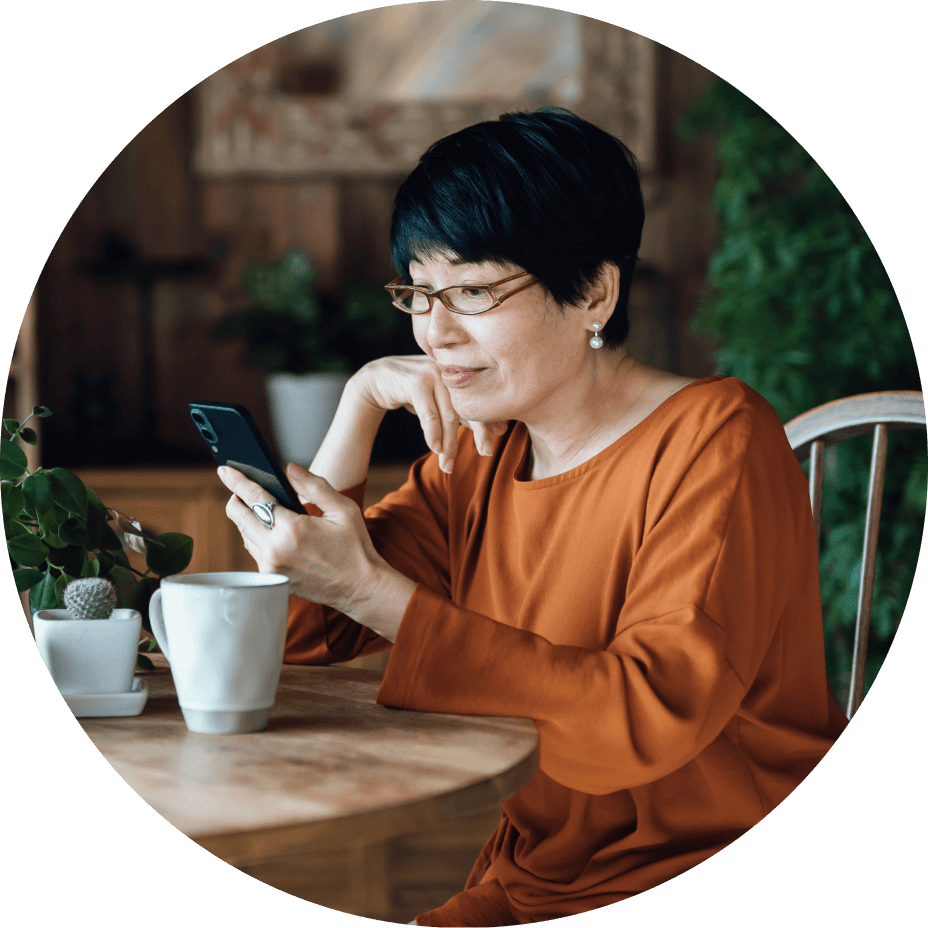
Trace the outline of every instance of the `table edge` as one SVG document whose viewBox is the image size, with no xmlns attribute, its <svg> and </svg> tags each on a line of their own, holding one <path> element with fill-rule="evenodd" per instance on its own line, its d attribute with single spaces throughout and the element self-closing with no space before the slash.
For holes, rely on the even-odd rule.
<svg viewBox="0 0 928 928">
<path fill-rule="evenodd" d="M 536 743 L 519 762 L 503 773 L 492 776 L 450 792 L 420 799 L 414 803 L 386 807 L 372 812 L 358 813 L 336 818 L 269 828 L 241 830 L 203 835 L 184 835 L 201 847 L 228 863 L 239 866 L 304 852 L 315 844 L 328 849 L 348 848 L 358 843 L 391 838 L 444 824 L 508 799 L 530 782 L 537 770 L 537 736 Z"/>
</svg>

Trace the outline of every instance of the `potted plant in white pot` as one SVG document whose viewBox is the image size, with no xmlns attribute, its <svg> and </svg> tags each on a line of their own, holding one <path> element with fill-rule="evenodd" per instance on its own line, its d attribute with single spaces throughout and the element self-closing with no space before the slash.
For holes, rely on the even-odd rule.
<svg viewBox="0 0 928 928">
<path fill-rule="evenodd" d="M 399 321 L 383 288 L 369 282 L 358 282 L 345 289 L 338 299 L 322 299 L 316 293 L 316 272 L 310 257 L 298 249 L 289 249 L 279 263 L 255 263 L 246 269 L 243 281 L 250 305 L 222 317 L 212 330 L 216 340 L 243 338 L 247 346 L 242 360 L 248 366 L 260 368 L 267 372 L 267 394 L 278 448 L 286 460 L 309 466 L 329 427 L 350 374 L 373 356 L 377 347 L 397 329 Z"/>
<path fill-rule="evenodd" d="M 136 609 L 116 608 L 117 599 L 115 586 L 103 577 L 88 577 L 74 580 L 67 584 L 63 594 L 64 608 L 38 610 L 33 617 L 35 640 L 45 664 L 62 695 L 72 696 L 131 694 L 142 622 L 140 613 Z M 143 704 L 145 691 L 142 685 L 137 690 Z"/>
<path fill-rule="evenodd" d="M 51 416 L 49 409 L 38 405 L 23 423 L 11 418 L 2 421 L 10 438 L 0 439 L 0 493 L 7 548 L 18 592 L 27 592 L 33 629 L 49 670 L 76 715 L 131 714 L 132 701 L 112 698 L 132 693 L 132 668 L 151 669 L 151 661 L 138 651 L 141 626 L 150 632 L 148 604 L 162 577 L 182 572 L 192 559 L 193 541 L 182 533 L 145 534 L 138 522 L 104 506 L 95 492 L 66 468 L 38 468 L 29 473 L 25 453 L 16 440 L 36 444 L 36 434 L 26 425 L 30 418 Z M 87 617 L 79 592 L 68 594 L 75 580 L 94 579 L 94 601 L 115 606 L 106 621 L 66 620 L 63 614 L 69 607 Z M 80 656 L 84 647 L 111 655 L 114 666 L 102 676 L 85 665 L 91 659 Z M 132 566 L 123 545 L 146 555 L 146 569 L 143 573 Z M 116 695 L 104 681 L 111 672 L 122 688 L 129 673 L 129 685 Z M 102 644 L 111 635 L 124 644 Z M 86 691 L 102 684 L 105 688 L 96 693 Z"/>
</svg>

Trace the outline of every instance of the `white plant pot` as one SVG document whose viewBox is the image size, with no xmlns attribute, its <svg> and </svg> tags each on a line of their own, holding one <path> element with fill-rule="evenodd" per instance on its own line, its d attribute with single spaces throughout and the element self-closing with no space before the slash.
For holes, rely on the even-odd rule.
<svg viewBox="0 0 928 928">
<path fill-rule="evenodd" d="M 128 693 L 132 686 L 141 627 L 141 615 L 137 610 L 115 609 L 108 620 L 73 620 L 66 609 L 49 609 L 36 612 L 33 619 L 36 642 L 43 660 L 62 695 L 109 694 Z"/>
<path fill-rule="evenodd" d="M 292 462 L 309 467 L 330 427 L 343 391 L 350 375 L 333 373 L 303 375 L 273 374 L 267 377 L 267 393 L 276 440 L 282 459 L 282 465 Z"/>
</svg>

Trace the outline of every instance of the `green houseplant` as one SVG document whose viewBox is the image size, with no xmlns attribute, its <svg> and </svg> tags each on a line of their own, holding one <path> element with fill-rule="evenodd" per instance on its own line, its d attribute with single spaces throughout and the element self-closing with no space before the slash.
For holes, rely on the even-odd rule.
<svg viewBox="0 0 928 928">
<path fill-rule="evenodd" d="M 875 249 L 846 201 L 816 162 L 774 119 L 731 85 L 716 79 L 677 127 L 684 138 L 710 137 L 715 141 L 718 175 L 713 194 L 718 221 L 718 241 L 710 262 L 707 291 L 694 319 L 695 330 L 713 337 L 718 342 L 717 372 L 743 379 L 771 403 L 784 422 L 811 408 L 839 397 L 884 390 L 921 390 L 914 351 L 898 301 Z M 840 701 L 847 692 L 851 659 L 851 635 L 859 579 L 870 448 L 867 439 L 854 439 L 828 451 L 820 567 L 829 679 Z M 866 678 L 868 688 L 887 653 L 911 587 L 924 523 L 928 469 L 923 432 L 898 432 L 891 434 Z"/>
<path fill-rule="evenodd" d="M 244 287 L 250 304 L 223 317 L 214 325 L 213 336 L 220 341 L 240 338 L 245 344 L 243 363 L 267 372 L 267 391 L 278 445 L 286 458 L 308 466 L 327 431 L 349 374 L 372 357 L 377 348 L 397 327 L 399 322 L 382 287 L 368 282 L 353 283 L 336 299 L 323 299 L 316 293 L 316 272 L 310 257 L 296 248 L 288 250 L 279 262 L 265 262 L 249 265 L 244 274 Z"/>
<path fill-rule="evenodd" d="M 71 472 L 61 467 L 28 471 L 26 454 L 16 441 L 37 444 L 35 432 L 27 424 L 32 417 L 46 417 L 52 414 L 46 407 L 36 406 L 24 422 L 6 418 L 2 423 L 9 437 L 0 439 L 0 490 L 7 547 L 18 592 L 28 591 L 30 612 L 65 608 L 65 587 L 78 578 L 99 577 L 110 581 L 114 586 L 118 608 L 138 611 L 147 625 L 148 603 L 161 578 L 183 571 L 192 559 L 193 539 L 181 533 L 166 533 L 156 536 L 145 533 L 138 523 L 105 506 L 93 490 Z M 123 545 L 145 554 L 147 569 L 143 572 L 132 567 Z M 138 655 L 141 666 L 152 666 L 144 655 Z"/>
</svg>

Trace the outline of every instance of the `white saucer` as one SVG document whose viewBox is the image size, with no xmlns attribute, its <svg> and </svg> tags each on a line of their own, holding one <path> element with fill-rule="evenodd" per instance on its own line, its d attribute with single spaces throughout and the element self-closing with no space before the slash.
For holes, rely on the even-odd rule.
<svg viewBox="0 0 928 928">
<path fill-rule="evenodd" d="M 136 716 L 141 713 L 148 697 L 148 686 L 142 678 L 134 677 L 131 691 L 124 693 L 102 694 L 61 694 L 76 718 L 103 717 L 121 717 Z"/>
</svg>

